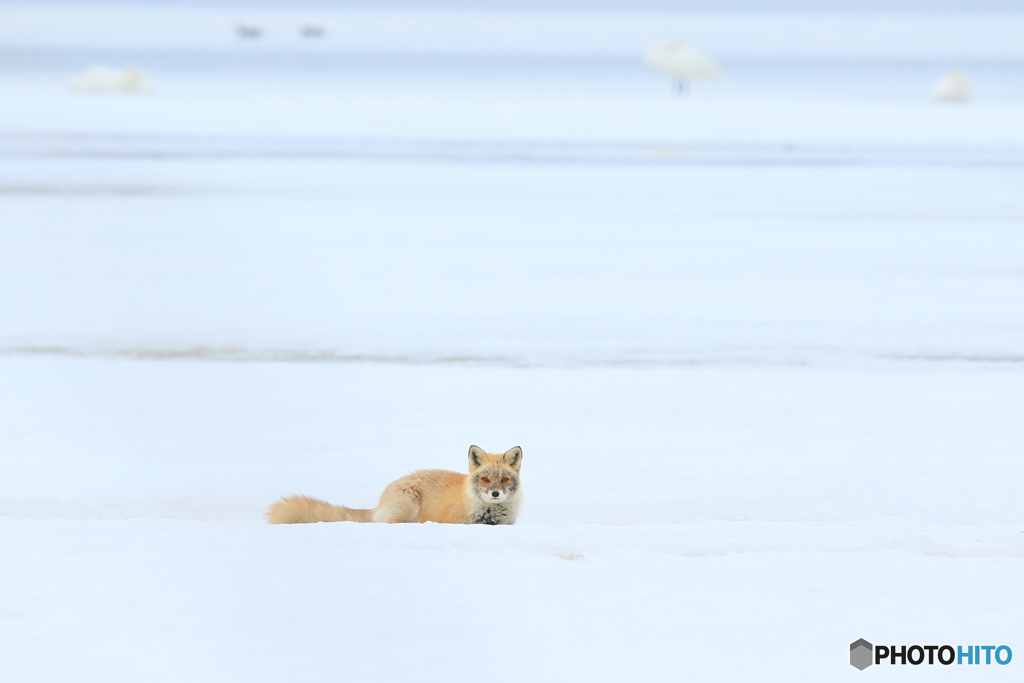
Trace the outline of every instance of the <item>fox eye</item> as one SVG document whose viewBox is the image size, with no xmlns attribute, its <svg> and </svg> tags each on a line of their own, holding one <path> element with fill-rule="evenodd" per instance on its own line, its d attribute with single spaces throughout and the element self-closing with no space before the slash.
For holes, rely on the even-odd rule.
<svg viewBox="0 0 1024 683">
<path fill-rule="evenodd" d="M 501 483 L 505 484 L 509 482 L 510 480 L 510 478 L 508 477 L 504 477 L 501 479 Z"/>
<path fill-rule="evenodd" d="M 481 483 L 488 484 L 490 483 L 490 479 L 487 477 L 481 477 L 480 479 Z"/>
</svg>

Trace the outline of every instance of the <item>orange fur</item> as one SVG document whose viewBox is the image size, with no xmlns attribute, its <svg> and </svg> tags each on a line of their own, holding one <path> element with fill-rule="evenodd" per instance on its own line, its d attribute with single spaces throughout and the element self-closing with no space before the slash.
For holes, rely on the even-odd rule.
<svg viewBox="0 0 1024 683">
<path fill-rule="evenodd" d="M 429 522 L 463 524 L 479 523 L 492 524 L 514 524 L 521 499 L 519 488 L 519 474 L 523 452 L 518 446 L 502 454 L 490 454 L 473 445 L 469 451 L 469 475 L 445 470 L 421 470 L 398 479 L 386 487 L 374 509 L 352 509 L 305 496 L 295 496 L 284 498 L 271 506 L 265 514 L 269 524 L 282 524 L 343 521 L 395 523 Z"/>
</svg>

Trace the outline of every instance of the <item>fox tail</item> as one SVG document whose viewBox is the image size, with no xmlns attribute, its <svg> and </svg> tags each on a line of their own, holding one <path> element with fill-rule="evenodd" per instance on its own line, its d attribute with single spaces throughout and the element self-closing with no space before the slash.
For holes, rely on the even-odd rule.
<svg viewBox="0 0 1024 683">
<path fill-rule="evenodd" d="M 372 510 L 351 509 L 338 505 L 333 505 L 321 500 L 306 496 L 297 495 L 282 499 L 270 506 L 265 515 L 268 524 L 285 524 L 350 521 L 357 522 L 370 522 Z"/>
</svg>

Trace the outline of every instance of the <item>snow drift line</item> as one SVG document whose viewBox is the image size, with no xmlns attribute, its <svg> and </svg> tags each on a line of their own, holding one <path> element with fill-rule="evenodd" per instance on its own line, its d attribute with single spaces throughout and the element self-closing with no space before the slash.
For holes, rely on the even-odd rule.
<svg viewBox="0 0 1024 683">
<path fill-rule="evenodd" d="M 0 156 L 31 157 L 192 158 L 224 158 L 251 157 L 262 158 L 355 159 L 448 162 L 622 165 L 835 165 L 1024 166 L 1024 147 L 959 145 L 953 146 L 766 144 L 608 143 L 599 142 L 468 140 L 304 138 L 150 135 L 0 133 Z"/>
<path fill-rule="evenodd" d="M 676 366 L 767 365 L 805 366 L 828 357 L 848 359 L 852 357 L 892 361 L 986 364 L 1024 364 L 1024 354 L 933 353 L 903 354 L 837 349 L 825 354 L 819 349 L 802 349 L 798 348 L 769 350 L 717 349 L 715 353 L 679 355 L 660 353 L 600 357 L 577 354 L 509 356 L 505 355 L 348 353 L 327 349 L 258 349 L 202 346 L 184 347 L 97 348 L 61 346 L 14 346 L 0 348 L 0 356 L 36 356 L 78 358 L 97 358 L 151 361 L 174 361 L 183 360 L 232 363 L 356 363 L 410 365 L 466 365 L 528 368 L 551 367 L 657 367 Z"/>
</svg>

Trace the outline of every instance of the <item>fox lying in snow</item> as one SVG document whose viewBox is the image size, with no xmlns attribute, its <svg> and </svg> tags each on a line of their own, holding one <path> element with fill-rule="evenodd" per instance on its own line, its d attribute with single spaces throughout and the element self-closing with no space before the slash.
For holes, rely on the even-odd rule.
<svg viewBox="0 0 1024 683">
<path fill-rule="evenodd" d="M 522 449 L 517 446 L 502 454 L 490 454 L 475 446 L 469 448 L 469 475 L 445 470 L 419 470 L 388 484 L 374 509 L 352 509 L 304 496 L 283 498 L 268 509 L 266 519 L 271 524 L 282 524 L 343 521 L 393 523 L 430 522 L 458 524 L 514 524 L 521 501 L 519 475 L 522 459 Z"/>
</svg>

